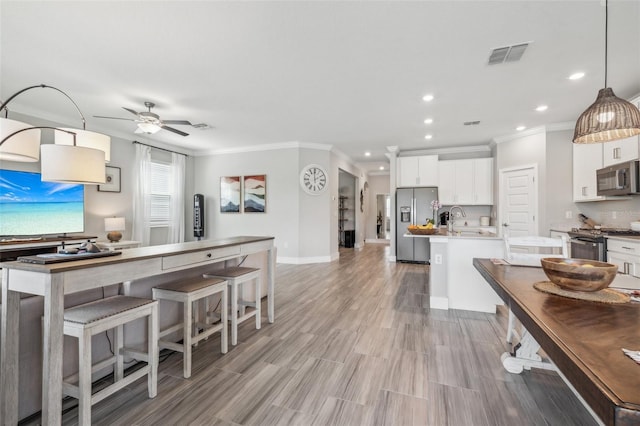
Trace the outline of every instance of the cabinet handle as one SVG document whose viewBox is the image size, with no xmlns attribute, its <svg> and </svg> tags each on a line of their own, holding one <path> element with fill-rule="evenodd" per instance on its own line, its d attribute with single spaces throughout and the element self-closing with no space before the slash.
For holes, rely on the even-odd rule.
<svg viewBox="0 0 640 426">
<path fill-rule="evenodd" d="M 582 188 L 582 196 L 587 196 L 587 188 L 588 187 L 584 186 Z"/>
<path fill-rule="evenodd" d="M 628 262 L 624 262 L 623 267 L 623 273 L 628 275 L 630 271 L 630 264 Z"/>
<path fill-rule="evenodd" d="M 635 251 L 635 249 L 631 247 L 622 246 L 623 249 L 628 250 Z"/>
<path fill-rule="evenodd" d="M 620 159 L 621 157 L 621 148 L 618 147 L 613 149 L 613 159 Z"/>
</svg>

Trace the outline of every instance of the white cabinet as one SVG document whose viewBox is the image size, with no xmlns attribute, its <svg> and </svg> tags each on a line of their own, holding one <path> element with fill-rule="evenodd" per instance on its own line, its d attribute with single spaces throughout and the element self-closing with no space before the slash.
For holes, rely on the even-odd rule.
<svg viewBox="0 0 640 426">
<path fill-rule="evenodd" d="M 435 186 L 438 186 L 438 155 L 430 155 L 426 156 L 397 157 L 397 187 Z"/>
<path fill-rule="evenodd" d="M 607 261 L 618 266 L 619 272 L 626 273 L 636 277 L 640 277 L 640 242 L 628 240 L 607 238 Z"/>
<path fill-rule="evenodd" d="M 637 135 L 632 137 L 609 142 L 603 143 L 603 166 L 607 166 L 640 158 L 640 150 L 639 146 L 640 142 L 640 137 Z M 640 98 L 630 101 L 636 106 L 640 107 Z"/>
<path fill-rule="evenodd" d="M 466 205 L 493 205 L 493 158 L 483 158 L 481 159 L 473 159 L 441 161 L 438 163 L 439 179 L 439 199 L 442 204 L 449 205 L 455 204 Z"/>
<path fill-rule="evenodd" d="M 597 189 L 596 170 L 602 168 L 603 164 L 603 144 L 599 143 L 593 144 L 573 144 L 573 198 L 574 202 L 600 200 L 605 198 L 601 196 L 597 196 Z"/>
</svg>

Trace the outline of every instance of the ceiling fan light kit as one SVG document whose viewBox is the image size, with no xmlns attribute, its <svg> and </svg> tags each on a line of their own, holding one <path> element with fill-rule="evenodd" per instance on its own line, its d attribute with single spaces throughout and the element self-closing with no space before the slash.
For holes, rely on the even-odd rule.
<svg viewBox="0 0 640 426">
<path fill-rule="evenodd" d="M 151 109 L 156 106 L 153 102 L 146 101 L 144 104 L 148 111 L 138 112 L 132 109 L 125 107 L 122 108 L 137 117 L 136 119 L 132 119 L 116 117 L 100 116 L 93 116 L 97 118 L 114 119 L 132 121 L 136 122 L 138 127 L 135 133 L 155 134 L 162 129 L 175 133 L 182 136 L 188 136 L 189 134 L 180 130 L 168 126 L 168 124 L 175 125 L 192 125 L 188 120 L 162 120 L 158 114 L 151 112 Z"/>
<path fill-rule="evenodd" d="M 11 96 L 0 106 L 0 110 L 5 109 L 5 118 L 0 117 L 0 159 L 5 160 L 23 162 L 33 162 L 41 159 L 42 180 L 55 182 L 89 184 L 104 183 L 106 178 L 105 158 L 110 149 L 110 138 L 105 135 L 87 131 L 85 118 L 75 102 L 64 92 L 52 86 L 42 84 L 28 87 L 17 92 Z M 34 88 L 45 88 L 52 89 L 64 95 L 73 104 L 80 116 L 83 124 L 82 129 L 66 129 L 48 126 L 33 126 L 7 118 L 8 112 L 7 106 L 14 98 L 23 93 Z M 56 135 L 57 143 L 40 145 L 40 129 L 53 129 Z M 59 139 L 58 133 L 66 134 L 66 138 Z"/>
<path fill-rule="evenodd" d="M 640 134 L 640 111 L 636 106 L 625 100 L 616 97 L 611 88 L 607 87 L 607 63 L 608 33 L 608 0 L 605 1 L 605 71 L 604 88 L 600 89 L 595 102 L 581 114 L 576 123 L 573 142 L 580 144 L 604 142 L 630 137 Z"/>
</svg>

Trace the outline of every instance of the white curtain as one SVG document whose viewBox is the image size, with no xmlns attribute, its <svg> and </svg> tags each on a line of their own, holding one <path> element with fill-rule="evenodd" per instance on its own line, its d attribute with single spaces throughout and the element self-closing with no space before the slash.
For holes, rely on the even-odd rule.
<svg viewBox="0 0 640 426">
<path fill-rule="evenodd" d="M 185 172 L 186 156 L 181 154 L 172 153 L 171 174 L 171 198 L 169 216 L 168 243 L 175 243 L 184 242 L 185 236 L 185 217 L 184 213 L 185 207 Z"/>
<path fill-rule="evenodd" d="M 150 227 L 151 183 L 150 167 L 151 163 L 151 148 L 147 146 L 139 144 L 135 144 L 135 158 L 133 178 L 134 186 L 132 239 L 136 241 L 140 241 L 142 246 L 148 246 L 150 242 Z"/>
</svg>

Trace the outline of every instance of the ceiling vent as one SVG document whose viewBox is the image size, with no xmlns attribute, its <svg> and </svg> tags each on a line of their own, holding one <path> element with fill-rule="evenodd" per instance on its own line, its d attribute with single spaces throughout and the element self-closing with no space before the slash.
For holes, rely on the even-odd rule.
<svg viewBox="0 0 640 426">
<path fill-rule="evenodd" d="M 480 121 L 469 121 L 462 123 L 466 126 L 472 126 L 479 125 L 480 123 Z"/>
<path fill-rule="evenodd" d="M 497 48 L 492 50 L 488 61 L 488 65 L 494 65 L 509 62 L 515 62 L 520 60 L 526 49 L 530 43 L 527 42 L 509 46 Z"/>
</svg>

